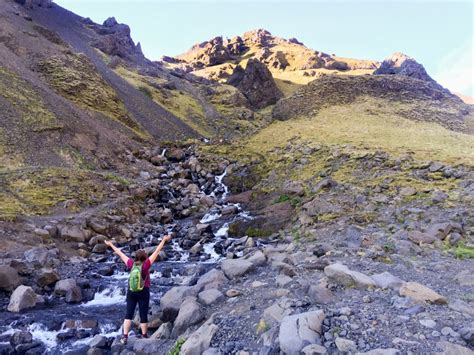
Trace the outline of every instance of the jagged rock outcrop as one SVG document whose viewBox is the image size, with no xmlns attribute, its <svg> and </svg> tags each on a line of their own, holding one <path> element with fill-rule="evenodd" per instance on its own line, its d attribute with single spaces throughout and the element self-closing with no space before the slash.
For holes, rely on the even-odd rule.
<svg viewBox="0 0 474 355">
<path fill-rule="evenodd" d="M 265 65 L 256 59 L 250 59 L 245 69 L 238 65 L 234 70 L 234 72 L 228 80 L 229 84 L 234 86 L 240 90 L 245 95 L 252 106 L 258 109 L 276 103 L 283 95 L 276 85 L 276 84 L 271 73 Z"/>
<path fill-rule="evenodd" d="M 400 52 L 397 52 L 392 54 L 389 58 L 385 59 L 377 70 L 375 70 L 374 75 L 388 74 L 395 75 L 400 75 L 407 76 L 412 78 L 430 82 L 436 84 L 440 89 L 444 88 L 435 81 L 435 80 L 430 77 L 423 66 L 414 59 Z"/>
<path fill-rule="evenodd" d="M 100 35 L 99 39 L 96 40 L 91 44 L 106 54 L 119 57 L 126 60 L 139 59 L 144 59 L 144 57 L 140 43 L 135 44 L 130 35 L 131 31 L 129 26 L 125 24 L 119 24 L 113 16 L 104 21 L 102 26 L 96 24 L 85 18 L 84 24 L 94 29 L 96 33 Z"/>
</svg>

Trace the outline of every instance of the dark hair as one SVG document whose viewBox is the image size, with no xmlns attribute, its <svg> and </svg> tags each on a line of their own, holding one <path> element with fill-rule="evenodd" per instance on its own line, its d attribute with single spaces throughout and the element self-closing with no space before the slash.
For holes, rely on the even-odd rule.
<svg viewBox="0 0 474 355">
<path fill-rule="evenodd" d="M 137 251 L 136 250 L 135 258 L 135 262 L 144 262 L 147 258 L 148 256 L 145 250 L 141 249 Z"/>
</svg>

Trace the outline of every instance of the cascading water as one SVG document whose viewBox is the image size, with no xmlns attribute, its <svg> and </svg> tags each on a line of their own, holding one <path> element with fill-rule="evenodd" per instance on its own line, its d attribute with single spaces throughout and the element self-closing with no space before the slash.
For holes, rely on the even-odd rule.
<svg viewBox="0 0 474 355">
<path fill-rule="evenodd" d="M 89 263 L 86 271 L 91 278 L 91 288 L 95 290 L 92 297 L 80 304 L 72 305 L 52 299 L 47 301 L 45 306 L 36 308 L 19 316 L 8 313 L 3 313 L 8 317 L 0 326 L 0 345 L 7 344 L 11 335 L 16 330 L 23 329 L 31 332 L 35 341 L 39 341 L 44 344 L 45 354 L 60 354 L 72 349 L 76 350 L 88 345 L 94 335 L 99 334 L 109 337 L 114 337 L 121 334 L 121 325 L 128 277 L 128 273 L 120 261 L 115 256 L 111 256 L 103 263 L 97 264 Z M 171 287 L 183 284 L 190 278 L 181 276 L 186 266 L 200 264 L 204 265 L 214 264 L 222 258 L 225 251 L 220 249 L 220 254 L 216 249 L 216 245 L 225 241 L 230 241 L 228 237 L 229 225 L 239 219 L 252 219 L 247 211 L 243 211 L 240 205 L 226 202 L 229 191 L 223 181 L 228 172 L 226 168 L 223 173 L 215 177 L 212 190 L 208 195 L 216 201 L 215 205 L 200 219 L 200 223 L 210 224 L 214 231 L 212 240 L 208 240 L 202 244 L 201 254 L 205 254 L 207 258 L 201 258 L 191 263 L 189 251 L 183 249 L 175 238 L 167 247 L 170 252 L 167 260 L 156 263 L 153 267 L 151 275 L 152 283 L 151 302 L 158 304 L 160 296 Z M 98 323 L 96 329 L 81 329 L 81 339 L 76 338 L 59 340 L 57 336 L 67 332 L 64 322 L 69 319 L 96 319 Z M 155 234 L 147 234 L 141 238 L 140 247 L 152 247 L 157 244 Z M 114 265 L 115 270 L 113 276 L 101 276 L 98 270 L 103 265 Z M 231 215 L 223 215 L 222 209 L 232 207 L 238 212 Z M 175 229 L 176 224 L 169 224 L 166 229 L 167 233 Z M 128 246 L 123 248 L 124 252 L 131 254 L 132 248 Z M 173 193 L 168 190 L 168 197 L 174 198 Z M 59 327 L 51 327 L 51 322 L 59 324 Z M 165 148 L 160 155 L 166 154 Z"/>
</svg>

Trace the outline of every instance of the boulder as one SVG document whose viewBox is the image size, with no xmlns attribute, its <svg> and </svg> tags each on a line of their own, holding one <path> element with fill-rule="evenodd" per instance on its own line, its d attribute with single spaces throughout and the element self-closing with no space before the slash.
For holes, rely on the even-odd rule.
<svg viewBox="0 0 474 355">
<path fill-rule="evenodd" d="M 322 324 L 325 317 L 323 310 L 317 310 L 284 317 L 279 328 L 279 339 L 281 351 L 287 354 L 297 354 L 307 345 L 316 343 L 320 338 L 322 330 Z"/>
<path fill-rule="evenodd" d="M 10 338 L 10 344 L 14 347 L 19 346 L 17 345 L 32 343 L 33 339 L 33 337 L 31 333 L 27 331 L 15 331 Z"/>
<path fill-rule="evenodd" d="M 54 291 L 56 295 L 64 296 L 70 291 L 74 289 L 77 285 L 76 281 L 74 279 L 70 278 L 69 279 L 65 279 L 61 280 L 56 283 Z"/>
<path fill-rule="evenodd" d="M 25 260 L 30 263 L 34 263 L 43 267 L 46 266 L 50 266 L 52 259 L 57 258 L 58 254 L 56 249 L 49 250 L 45 247 L 34 247 L 24 253 Z"/>
<path fill-rule="evenodd" d="M 290 315 L 292 311 L 290 307 L 291 305 L 287 299 L 283 299 L 278 301 L 272 305 L 266 308 L 263 313 L 263 318 L 267 323 L 271 325 L 275 324 L 279 324 L 285 317 Z"/>
<path fill-rule="evenodd" d="M 89 239 L 90 233 L 78 226 L 72 225 L 64 225 L 66 226 L 61 226 L 59 229 L 59 233 L 62 238 L 67 241 L 80 242 L 84 242 Z"/>
<path fill-rule="evenodd" d="M 157 339 L 153 339 L 137 339 L 133 342 L 133 346 L 130 342 L 129 346 L 133 348 L 133 352 L 122 351 L 121 354 L 162 354 L 164 349 L 166 345 L 170 346 L 166 340 Z"/>
<path fill-rule="evenodd" d="M 90 341 L 88 345 L 92 348 L 99 348 L 106 347 L 107 345 L 107 338 L 104 336 L 99 334 L 95 336 L 94 337 L 91 341 Z"/>
<path fill-rule="evenodd" d="M 105 244 L 99 243 L 94 246 L 92 251 L 93 253 L 104 254 L 106 252 L 107 248 L 107 246 Z"/>
<path fill-rule="evenodd" d="M 11 295 L 9 304 L 7 308 L 9 312 L 20 312 L 26 309 L 32 308 L 36 305 L 37 299 L 37 295 L 30 286 L 19 285 Z"/>
<path fill-rule="evenodd" d="M 255 253 L 250 256 L 246 258 L 246 260 L 253 264 L 255 267 L 260 266 L 265 264 L 266 260 L 265 254 L 262 251 L 258 250 Z"/>
<path fill-rule="evenodd" d="M 19 285 L 21 281 L 17 271 L 16 269 L 10 266 L 4 265 L 0 265 L 0 290 L 8 291 L 12 291 L 13 290 Z"/>
<path fill-rule="evenodd" d="M 191 335 L 186 341 L 181 348 L 180 355 L 200 355 L 204 353 L 210 346 L 210 344 L 214 335 L 218 330 L 218 326 L 209 321 L 205 323 L 193 333 Z"/>
<path fill-rule="evenodd" d="M 212 285 L 214 288 L 218 288 L 222 285 L 226 283 L 228 280 L 222 271 L 216 269 L 212 269 L 200 277 L 197 283 L 197 286 L 198 290 L 202 290 L 207 288 L 208 285 Z"/>
<path fill-rule="evenodd" d="M 65 296 L 65 301 L 69 303 L 78 303 L 82 301 L 82 291 L 80 287 L 76 285 L 70 289 L 67 290 Z"/>
<path fill-rule="evenodd" d="M 345 286 L 354 286 L 360 288 L 364 288 L 372 286 L 376 286 L 374 280 L 368 276 L 362 273 L 355 271 L 350 270 L 347 266 L 339 263 L 335 263 L 325 267 L 324 271 L 327 277 L 337 283 L 341 284 Z"/>
<path fill-rule="evenodd" d="M 382 272 L 384 273 L 375 274 L 371 276 L 371 277 L 379 288 L 385 289 L 389 288 L 393 289 L 397 289 L 402 285 L 403 281 L 397 277 L 388 272 Z"/>
<path fill-rule="evenodd" d="M 181 306 L 185 298 L 189 296 L 196 296 L 198 291 L 198 287 L 186 286 L 178 286 L 172 288 L 161 297 L 160 302 L 161 308 L 163 312 L 163 321 L 174 321 L 177 316 Z"/>
<path fill-rule="evenodd" d="M 423 243 L 428 244 L 434 243 L 437 239 L 437 238 L 425 233 L 418 231 L 410 231 L 408 234 L 408 238 L 412 241 L 417 244 Z"/>
<path fill-rule="evenodd" d="M 59 279 L 60 278 L 58 273 L 56 270 L 49 268 L 44 268 L 38 271 L 35 279 L 38 286 L 42 287 L 54 285 Z"/>
<path fill-rule="evenodd" d="M 234 279 L 244 275 L 254 269 L 254 264 L 248 260 L 240 259 L 227 259 L 222 262 L 221 266 L 222 270 L 227 277 L 231 279 Z"/>
<path fill-rule="evenodd" d="M 196 301 L 195 297 L 187 297 L 183 302 L 180 308 L 173 327 L 172 335 L 176 337 L 180 335 L 189 327 L 198 323 L 204 319 L 204 313 L 201 305 Z"/>
<path fill-rule="evenodd" d="M 335 297 L 333 293 L 328 288 L 323 286 L 324 285 L 311 285 L 308 291 L 308 295 L 313 303 L 316 304 L 327 304 L 332 303 L 335 299 Z"/>
<path fill-rule="evenodd" d="M 201 303 L 206 306 L 218 302 L 222 301 L 224 298 L 224 294 L 218 290 L 216 289 L 209 289 L 203 291 L 198 294 L 198 298 Z"/>
<path fill-rule="evenodd" d="M 337 337 L 335 341 L 335 342 L 337 349 L 343 353 L 352 352 L 356 351 L 356 345 L 354 341 L 347 339 L 339 337 Z"/>
<path fill-rule="evenodd" d="M 406 282 L 401 285 L 399 292 L 400 296 L 404 296 L 409 297 L 414 300 L 418 302 L 424 302 L 436 304 L 447 304 L 447 298 L 441 295 L 429 288 L 421 284 L 414 282 Z"/>
<path fill-rule="evenodd" d="M 245 69 L 238 65 L 234 68 L 234 71 L 228 80 L 228 84 L 234 86 L 240 90 L 248 100 L 253 107 L 259 109 L 275 103 L 284 95 L 282 93 L 278 88 L 271 73 L 265 64 L 256 59 L 250 59 Z"/>
<path fill-rule="evenodd" d="M 155 331 L 151 337 L 153 339 L 167 339 L 171 337 L 172 331 L 172 324 L 169 322 L 159 325 L 161 326 Z"/>
</svg>

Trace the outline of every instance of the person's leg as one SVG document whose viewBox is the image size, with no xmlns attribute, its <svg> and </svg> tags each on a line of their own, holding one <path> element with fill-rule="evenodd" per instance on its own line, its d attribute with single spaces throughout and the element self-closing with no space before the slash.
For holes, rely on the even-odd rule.
<svg viewBox="0 0 474 355">
<path fill-rule="evenodd" d="M 127 299 L 126 297 L 127 303 L 126 312 L 123 327 L 123 335 L 127 337 L 131 328 L 132 321 L 137 303 L 137 297 L 130 291 L 128 291 L 127 294 Z"/>
<path fill-rule="evenodd" d="M 138 301 L 140 317 L 140 326 L 142 334 L 142 336 L 146 337 L 147 336 L 148 326 L 148 315 L 149 305 L 150 293 L 149 288 L 145 288 L 141 293 L 139 301 Z"/>
</svg>

